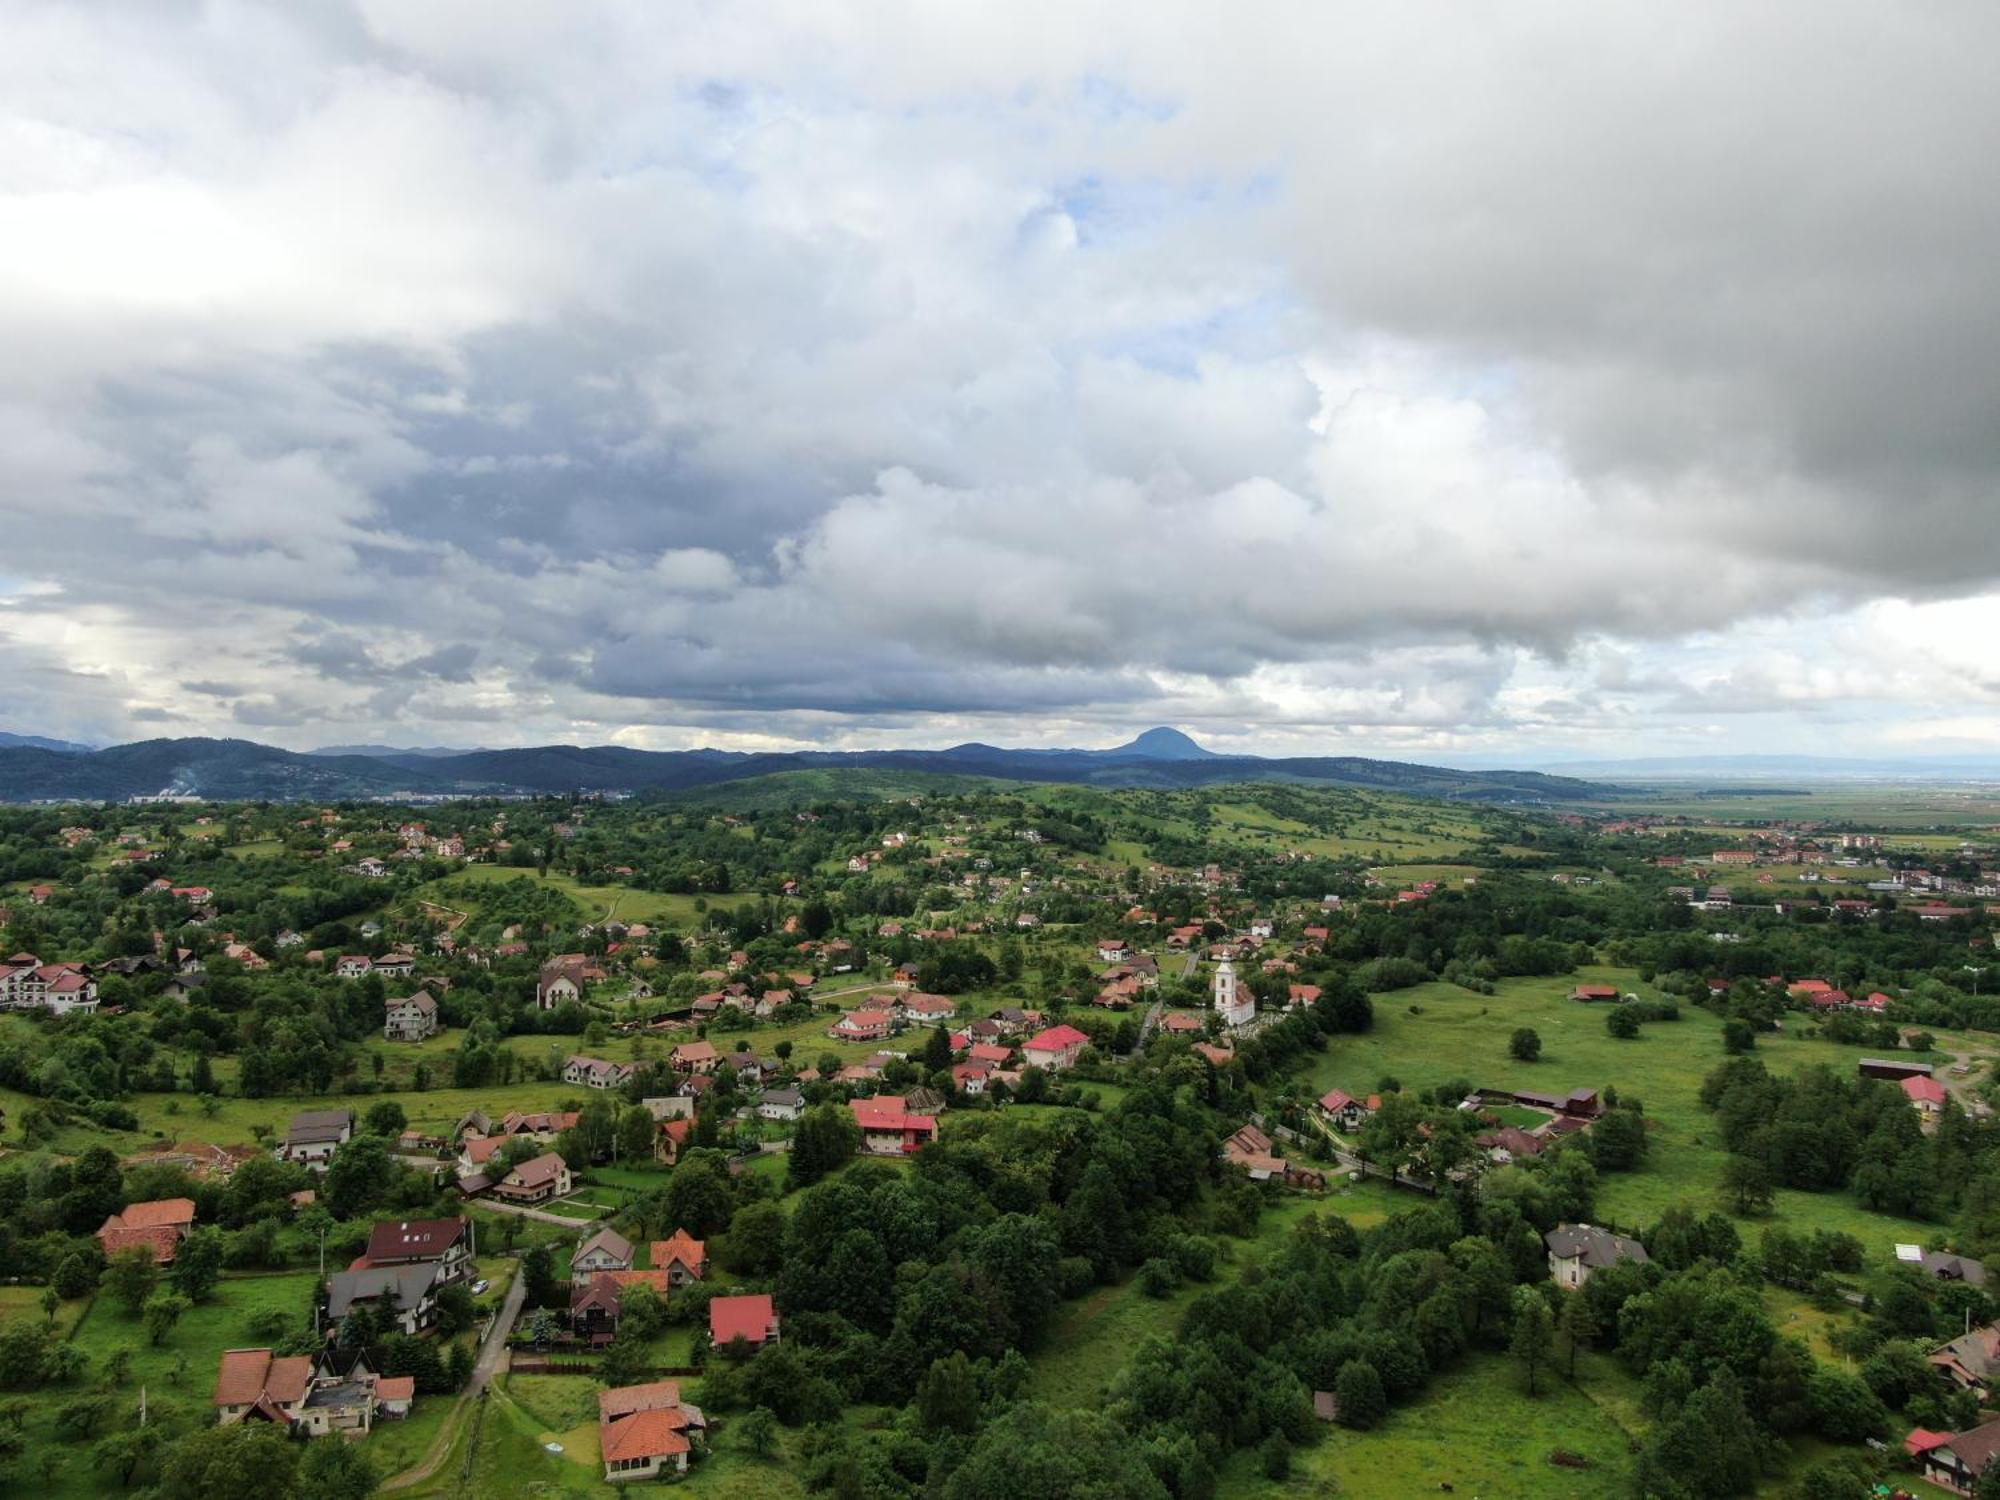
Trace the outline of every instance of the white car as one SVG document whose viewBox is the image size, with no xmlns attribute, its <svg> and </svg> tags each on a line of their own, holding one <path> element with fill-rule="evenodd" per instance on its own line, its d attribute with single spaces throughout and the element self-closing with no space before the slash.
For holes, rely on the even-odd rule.
<svg viewBox="0 0 2000 1500">
<path fill-rule="evenodd" d="M 470 1291 L 473 1295 L 481 1295 L 490 1289 L 490 1282 L 483 1278 L 471 1284 Z"/>
</svg>

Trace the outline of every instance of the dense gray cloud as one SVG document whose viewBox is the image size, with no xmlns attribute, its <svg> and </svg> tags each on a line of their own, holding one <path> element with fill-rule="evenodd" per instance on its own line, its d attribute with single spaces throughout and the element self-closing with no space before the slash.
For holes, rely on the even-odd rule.
<svg viewBox="0 0 2000 1500">
<path fill-rule="evenodd" d="M 2000 624 L 1999 219 L 1987 169 L 2000 117 L 1981 65 L 2000 25 L 1980 6 L 1751 5 L 1647 17 L 1586 5 L 1213 7 L 833 5 L 324 4 L 21 8 L 0 73 L 0 507 L 0 662 L 20 730 L 112 737 L 161 723 L 283 740 L 778 742 L 1106 741 L 1153 719 L 1191 724 L 1227 746 L 1473 750 L 1558 740 L 1600 746 L 1812 737 L 1976 739 L 2000 729 L 2000 684 L 1962 645 Z"/>
</svg>

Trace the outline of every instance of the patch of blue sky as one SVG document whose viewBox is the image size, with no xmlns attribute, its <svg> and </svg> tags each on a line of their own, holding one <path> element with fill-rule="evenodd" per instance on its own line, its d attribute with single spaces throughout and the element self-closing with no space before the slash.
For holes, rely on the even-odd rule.
<svg viewBox="0 0 2000 1500">
<path fill-rule="evenodd" d="M 1273 292 L 1226 303 L 1199 317 L 1137 330 L 1126 330 L 1097 342 L 1093 349 L 1103 356 L 1130 360 L 1147 369 L 1181 379 L 1198 379 L 1203 357 L 1224 350 L 1241 356 L 1267 355 L 1279 347 L 1290 347 L 1286 328 L 1299 305 L 1291 295 Z"/>
</svg>

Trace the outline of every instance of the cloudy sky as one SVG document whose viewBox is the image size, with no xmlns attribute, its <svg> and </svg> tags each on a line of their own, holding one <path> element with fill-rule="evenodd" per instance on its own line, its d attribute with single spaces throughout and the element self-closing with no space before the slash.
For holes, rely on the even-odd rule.
<svg viewBox="0 0 2000 1500">
<path fill-rule="evenodd" d="M 1893 9 L 1832 0 L 1702 6 L 958 3 L 509 4 L 509 0 L 13 3 L 0 84 L 0 728 L 99 740 L 204 732 L 282 743 L 765 745 L 1107 744 L 1169 721 L 1222 748 L 1491 758 L 1744 751 L 1961 751 L 2000 744 L 2000 100 L 1989 73 L 2000 17 L 1984 0 Z"/>
</svg>

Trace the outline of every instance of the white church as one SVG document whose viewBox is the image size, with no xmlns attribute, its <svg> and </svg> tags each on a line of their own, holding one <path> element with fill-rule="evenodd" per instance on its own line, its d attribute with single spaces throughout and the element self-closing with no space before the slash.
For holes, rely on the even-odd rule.
<svg viewBox="0 0 2000 1500">
<path fill-rule="evenodd" d="M 1218 966 L 1213 979 L 1213 1007 L 1225 1026 L 1234 1028 L 1246 1025 L 1254 1019 L 1256 1012 L 1255 997 L 1247 987 L 1240 986 L 1232 962 L 1225 958 Z"/>
</svg>

